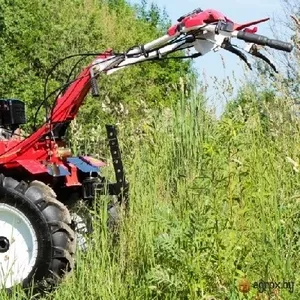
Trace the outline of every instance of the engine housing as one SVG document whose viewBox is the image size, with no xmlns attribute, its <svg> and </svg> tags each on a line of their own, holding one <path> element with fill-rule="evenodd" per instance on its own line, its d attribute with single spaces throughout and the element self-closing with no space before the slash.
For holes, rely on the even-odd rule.
<svg viewBox="0 0 300 300">
<path fill-rule="evenodd" d="M 16 99 L 0 99 L 0 126 L 6 127 L 7 126 L 11 126 L 15 128 L 19 126 L 18 125 L 26 123 L 25 106 L 24 102 L 21 101 Z"/>
</svg>

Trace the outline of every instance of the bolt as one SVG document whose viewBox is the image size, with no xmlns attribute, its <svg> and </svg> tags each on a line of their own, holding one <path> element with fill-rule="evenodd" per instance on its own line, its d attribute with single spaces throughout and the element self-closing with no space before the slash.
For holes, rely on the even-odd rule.
<svg viewBox="0 0 300 300">
<path fill-rule="evenodd" d="M 0 236 L 0 253 L 6 253 L 9 249 L 10 245 L 9 241 L 6 237 Z"/>
</svg>

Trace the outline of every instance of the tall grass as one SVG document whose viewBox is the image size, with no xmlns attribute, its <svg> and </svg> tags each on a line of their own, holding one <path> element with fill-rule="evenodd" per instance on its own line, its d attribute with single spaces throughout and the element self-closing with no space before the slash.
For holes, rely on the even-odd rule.
<svg viewBox="0 0 300 300">
<path fill-rule="evenodd" d="M 105 229 L 105 209 L 99 210 L 99 219 L 92 237 L 91 249 L 86 253 L 78 253 L 76 271 L 48 298 L 57 300 L 80 299 L 300 299 L 300 254 L 299 225 L 300 185 L 298 162 L 300 155 L 300 133 L 297 120 L 287 119 L 287 106 L 282 99 L 273 98 L 273 104 L 262 98 L 258 107 L 257 95 L 247 89 L 242 96 L 249 100 L 242 113 L 238 106 L 233 113 L 227 113 L 218 121 L 205 110 L 202 98 L 196 97 L 191 101 L 183 100 L 172 109 L 156 116 L 148 125 L 147 138 L 127 141 L 129 129 L 122 130 L 120 138 L 128 154 L 125 159 L 130 184 L 130 210 L 128 215 L 124 216 L 120 231 L 120 239 L 116 245 L 111 242 L 110 234 Z M 271 282 L 294 281 L 294 288 L 268 289 L 260 292 L 252 285 L 259 281 Z M 252 284 L 249 292 L 244 294 L 239 289 L 239 283 L 243 280 Z M 11 299 L 21 299 L 17 295 Z"/>
</svg>

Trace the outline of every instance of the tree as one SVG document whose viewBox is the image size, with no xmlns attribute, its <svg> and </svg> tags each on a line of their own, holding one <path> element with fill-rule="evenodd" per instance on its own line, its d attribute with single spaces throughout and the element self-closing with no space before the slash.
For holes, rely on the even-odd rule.
<svg viewBox="0 0 300 300">
<path fill-rule="evenodd" d="M 164 26 L 159 9 L 154 6 L 144 11 L 151 20 L 140 17 L 138 10 L 123 0 L 103 0 L 99 1 L 85 0 L 46 1 L 34 0 L 0 0 L 0 64 L 1 68 L 0 89 L 2 97 L 13 97 L 22 99 L 26 102 L 28 119 L 31 126 L 35 110 L 43 98 L 43 84 L 49 70 L 55 61 L 69 54 L 91 52 L 100 52 L 108 48 L 112 48 L 117 51 L 123 51 L 134 45 L 140 45 L 153 39 L 160 35 Z M 100 79 L 101 97 L 100 101 L 103 105 L 89 97 L 79 117 L 82 122 L 87 124 L 110 119 L 115 122 L 130 119 L 142 120 L 148 112 L 147 109 L 167 106 L 181 97 L 178 92 L 181 78 L 187 77 L 192 70 L 191 62 L 181 62 L 168 60 L 158 64 L 151 64 L 136 66 L 109 77 Z M 74 59 L 63 63 L 55 71 L 49 82 L 49 92 L 65 82 L 69 75 L 70 70 L 76 61 Z M 93 58 L 81 62 L 75 70 L 77 72 Z M 39 114 L 39 121 L 43 120 L 44 114 Z"/>
</svg>

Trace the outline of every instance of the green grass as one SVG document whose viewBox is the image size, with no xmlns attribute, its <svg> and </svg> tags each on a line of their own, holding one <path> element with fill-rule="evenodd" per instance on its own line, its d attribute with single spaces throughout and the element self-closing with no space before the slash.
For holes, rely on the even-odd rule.
<svg viewBox="0 0 300 300">
<path fill-rule="evenodd" d="M 300 247 L 299 232 L 300 180 L 297 163 L 300 156 L 300 133 L 297 121 L 285 120 L 286 105 L 279 99 L 274 99 L 273 105 L 262 101 L 269 117 L 267 121 L 263 118 L 254 100 L 250 100 L 247 110 L 249 114 L 247 121 L 238 109 L 232 114 L 216 120 L 205 111 L 201 100 L 196 98 L 193 102 L 182 101 L 166 114 L 156 116 L 154 121 L 149 123 L 145 138 L 125 140 L 129 131 L 121 131 L 121 139 L 127 152 L 126 167 L 131 186 L 130 211 L 122 222 L 119 245 L 112 245 L 109 234 L 100 221 L 93 234 L 91 248 L 86 254 L 78 253 L 76 270 L 57 290 L 44 299 L 62 300 L 78 299 L 300 299 Z M 252 283 L 261 281 L 270 282 L 294 281 L 294 291 L 283 288 L 277 291 L 271 289 L 259 294 L 253 286 L 247 294 L 239 293 L 238 284 L 243 278 Z M 21 299 L 20 295 L 10 299 Z M 1 299 L 9 299 L 2 295 Z"/>
</svg>

